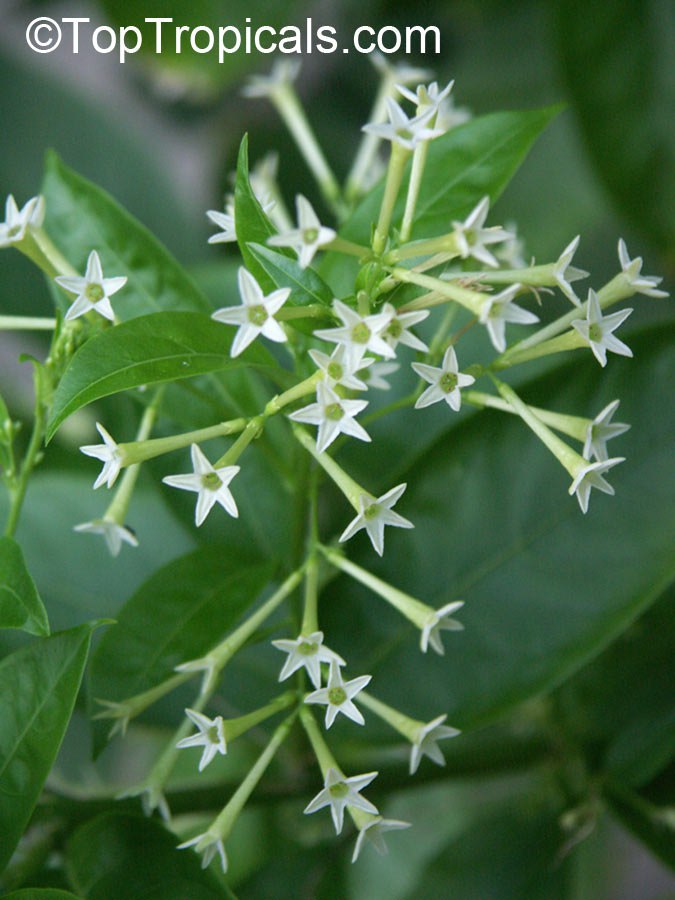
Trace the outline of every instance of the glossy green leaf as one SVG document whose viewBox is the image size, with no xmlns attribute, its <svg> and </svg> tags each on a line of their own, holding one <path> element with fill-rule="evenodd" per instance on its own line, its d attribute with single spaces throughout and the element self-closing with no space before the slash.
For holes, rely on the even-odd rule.
<svg viewBox="0 0 675 900">
<path fill-rule="evenodd" d="M 446 233 L 452 229 L 452 219 L 463 219 L 486 194 L 494 202 L 510 181 L 538 136 L 560 110 L 560 105 L 536 110 L 501 112 L 479 117 L 453 129 L 430 144 L 423 185 L 420 192 L 412 237 L 416 239 Z M 371 227 L 377 220 L 383 194 L 381 183 L 366 196 L 341 231 L 343 237 L 361 244 L 369 245 Z M 404 210 L 407 175 L 393 215 L 394 226 L 400 222 Z"/>
<path fill-rule="evenodd" d="M 19 890 L 5 896 L 4 900 L 82 900 L 71 893 L 57 889 L 47 888 L 28 888 Z"/>
<path fill-rule="evenodd" d="M 642 785 L 659 773 L 675 755 L 675 595 L 672 589 L 624 632 L 606 651 L 561 687 L 556 697 L 556 708 L 567 731 L 578 746 L 582 746 L 587 754 L 589 767 L 606 773 L 623 785 Z"/>
<path fill-rule="evenodd" d="M 104 635 L 93 656 L 90 687 L 93 698 L 121 700 L 151 688 L 172 675 L 177 664 L 198 657 L 215 645 L 257 598 L 270 579 L 272 567 L 251 550 L 247 551 L 240 546 L 208 545 L 175 560 L 154 573 L 138 590 L 116 615 L 118 624 Z"/>
<path fill-rule="evenodd" d="M 219 370 L 234 368 L 249 364 L 264 366 L 273 364 L 272 356 L 260 345 L 256 343 L 234 360 L 229 356 L 234 330 L 200 313 L 173 312 L 148 315 L 116 326 L 89 340 L 73 357 L 55 393 L 47 437 L 51 438 L 58 427 L 71 413 L 85 405 L 108 395 L 143 385 L 176 380 Z"/>
<path fill-rule="evenodd" d="M 672 111 L 672 89 L 675 67 L 672 44 L 675 33 L 675 18 L 670 0 L 616 0 L 609 5 L 601 0 L 562 0 L 558 5 L 558 47 L 563 73 L 584 138 L 597 172 L 627 219 L 673 259 L 675 255 L 675 208 L 671 199 L 675 194 L 675 118 Z"/>
<path fill-rule="evenodd" d="M 254 275 L 264 292 L 267 293 L 276 287 L 275 282 L 249 248 L 248 244 L 265 244 L 267 238 L 277 231 L 263 210 L 250 185 L 248 155 L 248 135 L 244 135 L 241 142 L 238 156 L 235 189 L 235 225 L 238 245 L 246 268 Z M 281 255 L 291 255 L 288 251 L 282 249 Z"/>
<path fill-rule="evenodd" d="M 312 268 L 302 269 L 297 261 L 281 254 L 265 246 L 251 243 L 249 249 L 260 265 L 274 282 L 277 287 L 292 289 L 287 303 L 294 305 L 319 304 L 329 307 L 333 301 L 334 295 L 332 290 Z"/>
<path fill-rule="evenodd" d="M 18 628 L 38 636 L 45 636 L 49 634 L 49 624 L 47 615 L 32 578 L 26 566 L 21 548 L 12 537 L 2 536 L 0 540 L 0 628 Z"/>
<path fill-rule="evenodd" d="M 0 661 L 0 835 L 0 872 L 7 863 L 28 821 L 59 748 L 75 702 L 88 652 L 92 628 L 88 624 L 32 642 Z"/>
<path fill-rule="evenodd" d="M 601 377 L 594 359 L 579 360 L 519 390 L 526 401 L 539 406 L 593 416 L 615 397 L 621 397 L 620 419 L 632 423 L 631 431 L 615 440 L 611 452 L 628 458 L 610 474 L 616 497 L 594 493 L 586 517 L 567 493 L 570 479 L 556 460 L 515 417 L 483 412 L 446 431 L 432 448 L 403 470 L 381 457 L 392 486 L 406 481 L 409 487 L 396 508 L 416 525 L 412 531 L 387 530 L 384 564 L 376 560 L 363 534 L 353 539 L 349 553 L 363 554 L 364 564 L 394 584 L 437 608 L 461 598 L 466 604 L 459 614 L 466 631 L 445 634 L 446 657 L 414 655 L 420 636 L 383 602 L 343 579 L 330 589 L 325 626 L 339 652 L 362 653 L 361 668 L 372 673 L 373 649 L 384 639 L 393 642 L 386 662 L 380 662 L 373 680 L 383 698 L 421 717 L 447 712 L 451 724 L 464 728 L 494 719 L 522 700 L 561 682 L 602 650 L 662 593 L 675 575 L 672 541 L 675 525 L 671 424 L 675 415 L 672 389 L 673 327 L 661 326 L 628 339 L 636 359 L 611 359 Z M 653 677 L 648 657 L 643 662 L 643 678 Z"/>
<path fill-rule="evenodd" d="M 210 304 L 185 271 L 160 242 L 139 222 L 121 207 L 108 193 L 68 168 L 53 152 L 47 156 L 42 192 L 45 196 L 47 213 L 45 228 L 71 264 L 83 274 L 90 250 L 97 249 L 105 276 L 127 276 L 128 282 L 114 297 L 112 302 L 117 316 L 124 320 L 153 312 L 181 310 L 209 312 Z"/>
<path fill-rule="evenodd" d="M 229 895 L 210 872 L 201 869 L 199 856 L 192 851 L 177 851 L 178 838 L 155 821 L 147 818 L 117 814 L 106 814 L 89 821 L 77 830 L 67 846 L 66 859 L 68 875 L 78 892 L 88 900 L 206 900 L 224 900 Z"/>
<path fill-rule="evenodd" d="M 605 786 L 604 794 L 612 810 L 624 825 L 639 838 L 664 862 L 675 870 L 675 810 L 674 806 L 662 807 L 646 800 L 637 793 L 625 788 L 621 783 L 610 782 Z"/>
</svg>

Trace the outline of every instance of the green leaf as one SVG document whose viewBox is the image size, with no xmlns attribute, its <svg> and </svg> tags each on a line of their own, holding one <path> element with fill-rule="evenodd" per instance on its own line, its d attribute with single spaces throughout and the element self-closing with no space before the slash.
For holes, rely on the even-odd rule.
<svg viewBox="0 0 675 900">
<path fill-rule="evenodd" d="M 610 474 L 616 497 L 595 493 L 586 517 L 568 495 L 569 475 L 516 417 L 491 412 L 477 414 L 443 434 L 433 447 L 404 469 L 397 470 L 393 459 L 380 458 L 391 484 L 409 483 L 397 510 L 416 525 L 408 532 L 391 529 L 386 538 L 386 566 L 375 559 L 364 535 L 354 538 L 349 554 L 363 553 L 365 565 L 385 579 L 437 608 L 461 598 L 466 604 L 459 614 L 466 631 L 444 635 L 446 657 L 410 657 L 420 638 L 386 603 L 342 580 L 329 590 L 324 630 L 342 637 L 364 670 L 373 672 L 373 649 L 388 639 L 394 647 L 375 672 L 383 699 L 422 718 L 447 712 L 449 723 L 464 728 L 492 721 L 519 702 L 562 682 L 601 651 L 658 598 L 675 575 L 672 547 L 675 519 L 671 424 L 675 414 L 670 375 L 673 355 L 673 327 L 662 325 L 627 340 L 636 356 L 632 361 L 612 359 L 600 379 L 593 359 L 574 362 L 519 390 L 526 401 L 545 408 L 594 416 L 611 400 L 621 397 L 620 420 L 633 424 L 630 432 L 616 439 L 610 452 L 628 459 Z M 647 657 L 640 674 L 647 681 L 654 675 Z M 409 678 L 399 678 L 404 666 Z"/>
<path fill-rule="evenodd" d="M 82 900 L 72 893 L 57 889 L 47 888 L 28 888 L 13 892 L 5 896 L 4 900 Z"/>
<path fill-rule="evenodd" d="M 672 51 L 675 24 L 669 0 L 621 0 L 608 4 L 601 0 L 563 0 L 558 5 L 558 50 L 571 99 L 589 152 L 596 169 L 626 218 L 674 259 L 675 255 L 675 209 L 671 200 L 675 193 L 675 120 L 672 114 L 672 86 L 675 75 L 675 63 Z"/>
<path fill-rule="evenodd" d="M 0 628 L 17 628 L 38 636 L 45 636 L 49 634 L 49 624 L 47 614 L 28 570 L 20 547 L 13 538 L 4 535 L 0 540 Z"/>
<path fill-rule="evenodd" d="M 254 276 L 266 294 L 276 287 L 274 279 L 270 276 L 249 247 L 249 244 L 265 244 L 267 238 L 277 232 L 259 203 L 251 187 L 249 179 L 248 148 L 248 135 L 244 135 L 239 149 L 235 187 L 235 225 L 238 245 L 246 267 Z M 291 255 L 288 251 L 282 250 L 282 255 Z"/>
<path fill-rule="evenodd" d="M 89 253 L 95 248 L 100 255 L 104 276 L 127 276 L 128 282 L 112 300 L 118 318 L 125 320 L 152 312 L 181 310 L 209 312 L 210 304 L 185 271 L 158 240 L 146 228 L 127 212 L 106 192 L 65 166 L 54 152 L 47 156 L 42 192 L 45 196 L 47 213 L 45 228 L 71 264 L 83 274 Z"/>
<path fill-rule="evenodd" d="M 25 828 L 59 748 L 75 702 L 88 652 L 92 628 L 89 624 L 33 642 L 6 657 L 0 664 L 0 835 L 0 871 L 4 868 Z"/>
<path fill-rule="evenodd" d="M 92 697 L 113 700 L 121 700 L 149 689 L 172 675 L 177 664 L 201 656 L 217 643 L 256 599 L 271 577 L 273 567 L 257 554 L 239 547 L 234 553 L 231 546 L 207 545 L 158 569 L 135 593 L 116 616 L 118 624 L 104 635 L 93 656 L 90 685 Z"/>
<path fill-rule="evenodd" d="M 173 312 L 148 315 L 116 326 L 92 338 L 73 356 L 55 393 L 47 435 L 49 441 L 61 423 L 75 410 L 102 397 L 143 385 L 176 380 L 219 370 L 236 368 L 244 365 L 273 366 L 273 357 L 259 344 L 250 347 L 235 360 L 230 357 L 233 330 L 200 313 Z"/>
<path fill-rule="evenodd" d="M 556 709 L 568 733 L 576 744 L 584 748 L 591 770 L 605 772 L 624 786 L 642 785 L 657 775 L 675 755 L 675 699 L 673 695 L 675 680 L 675 594 L 672 589 L 634 623 L 602 654 L 561 687 L 556 696 Z"/>
<path fill-rule="evenodd" d="M 618 782 L 609 782 L 605 787 L 603 792 L 612 810 L 624 825 L 640 839 L 665 863 L 675 870 L 675 807 L 661 807 L 647 801 L 637 793 L 629 790 Z"/>
<path fill-rule="evenodd" d="M 299 306 L 316 303 L 329 307 L 332 303 L 334 295 L 332 290 L 312 268 L 302 269 L 297 261 L 274 251 L 267 247 L 259 244 L 251 243 L 248 248 L 259 263 L 273 281 L 276 287 L 283 288 L 291 288 L 291 293 L 288 300 L 289 305 Z"/>
<path fill-rule="evenodd" d="M 150 818 L 117 814 L 106 814 L 89 821 L 77 830 L 67 846 L 67 872 L 77 891 L 89 900 L 217 900 L 223 900 L 229 895 L 210 872 L 201 869 L 199 856 L 191 851 L 177 851 L 178 838 Z"/>
<path fill-rule="evenodd" d="M 537 110 L 501 112 L 479 117 L 453 129 L 430 144 L 423 184 L 420 192 L 413 231 L 415 239 L 447 233 L 452 229 L 452 219 L 463 219 L 484 196 L 489 195 L 492 203 L 501 194 L 523 161 L 535 140 L 562 107 L 556 105 Z M 341 231 L 343 237 L 361 244 L 369 244 L 371 227 L 377 220 L 383 194 L 382 182 L 366 196 Z M 393 214 L 394 225 L 400 222 L 405 204 L 407 175 Z"/>
</svg>

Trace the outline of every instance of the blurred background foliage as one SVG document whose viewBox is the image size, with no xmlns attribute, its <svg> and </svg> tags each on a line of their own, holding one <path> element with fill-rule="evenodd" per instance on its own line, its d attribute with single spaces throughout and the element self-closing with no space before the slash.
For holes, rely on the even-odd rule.
<svg viewBox="0 0 675 900">
<path fill-rule="evenodd" d="M 121 67 L 115 57 L 60 50 L 46 57 L 28 53 L 22 32 L 33 15 L 85 15 L 100 23 L 139 24 L 146 15 L 174 16 L 178 23 L 217 25 L 253 16 L 253 24 L 280 24 L 312 18 L 347 33 L 360 24 L 437 24 L 442 32 L 442 55 L 413 61 L 430 68 L 441 82 L 455 78 L 454 100 L 477 115 L 503 109 L 532 108 L 563 100 L 568 107 L 546 131 L 498 204 L 492 222 L 516 221 L 528 253 L 547 261 L 580 232 L 583 240 L 575 261 L 600 285 L 615 273 L 618 235 L 672 294 L 675 269 L 675 6 L 667 0 L 437 0 L 414 6 L 402 0 L 344 0 L 340 3 L 207 0 L 192 3 L 113 0 L 66 2 L 0 0 L 0 197 L 12 192 L 20 203 L 38 192 L 46 148 L 54 147 L 69 166 L 103 187 L 153 231 L 192 272 L 216 305 L 233 286 L 234 253 L 207 245 L 206 209 L 222 207 L 242 134 L 249 130 L 253 161 L 272 148 L 280 153 L 282 186 L 288 202 L 306 185 L 306 169 L 267 102 L 242 101 L 239 91 L 246 73 L 268 69 L 269 59 L 237 53 L 219 67 L 210 56 L 138 54 Z M 302 804 L 296 797 L 247 811 L 229 846 L 233 887 L 244 897 L 394 898 L 648 900 L 675 896 L 671 876 L 627 834 L 633 832 L 667 863 L 673 864 L 672 832 L 660 824 L 675 802 L 673 755 L 673 597 L 664 595 L 629 629 L 629 617 L 611 627 L 617 640 L 584 667 L 584 652 L 577 653 L 579 671 L 556 690 L 448 748 L 449 781 L 419 779 L 387 800 L 386 815 L 415 821 L 415 827 L 385 860 L 369 855 L 353 870 L 323 830 L 303 827 L 303 847 L 291 839 Z M 53 628 L 67 628 L 93 616 L 110 616 L 156 568 L 197 545 L 188 506 L 175 502 L 173 513 L 149 478 L 141 484 L 136 527 L 143 532 L 143 554 L 123 551 L 120 565 L 70 534 L 71 522 L 89 520 L 99 508 L 87 473 L 76 472 L 66 447 L 91 431 L 92 416 L 85 413 L 53 448 L 50 464 L 37 476 L 22 528 L 30 567 L 47 603 Z M 328 157 L 339 175 L 345 175 L 372 101 L 376 78 L 366 57 L 307 56 L 297 85 Z M 117 872 L 131 871 L 140 897 L 148 878 L 132 834 L 146 835 L 159 871 L 172 871 L 174 852 L 157 825 L 138 827 L 133 803 L 122 814 L 85 823 L 73 841 L 88 852 L 71 853 L 70 885 L 101 883 L 85 895 L 104 897 Z M 131 764 L 140 775 L 162 731 L 176 716 L 175 704 L 154 710 L 127 752 L 115 745 L 105 752 L 98 771 L 90 764 L 82 709 L 64 746 L 58 775 L 100 785 L 102 778 L 128 778 Z M 48 315 L 52 303 L 43 281 L 18 254 L 1 254 L 0 308 L 4 313 Z M 10 408 L 19 416 L 27 407 L 29 384 L 15 358 L 20 347 L 3 334 L 0 355 Z M 252 648 L 230 675 L 230 689 L 251 694 L 273 673 L 277 660 Z M 598 817 L 586 785 L 588 758 L 614 774 L 613 816 Z M 556 753 L 569 754 L 563 777 L 552 770 L 531 722 L 557 722 Z M 631 325 L 672 323 L 672 305 L 641 301 Z M 430 553 L 438 576 L 443 550 L 415 547 L 411 561 L 401 556 L 395 567 L 401 584 Z M 111 431 L 130 418 L 131 400 L 110 401 L 106 421 Z M 116 857 L 105 872 L 96 871 L 96 848 L 113 839 Z M 271 492 L 270 511 L 250 533 L 261 533 L 284 503 Z M 570 393 L 589 398 L 593 391 L 583 372 Z M 562 814 L 570 840 L 561 850 L 558 823 Z M 370 622 L 355 615 L 365 644 Z M 198 540 L 212 541 L 217 529 L 205 526 Z M 573 755 L 582 744 L 588 756 L 584 764 Z M 627 384 L 631 372 L 621 364 L 619 381 Z M 422 484 L 417 501 L 424 516 L 425 489 Z M 357 743 L 352 752 L 360 761 L 367 749 Z M 440 461 L 438 478 L 453 475 Z M 65 563 L 58 573 L 50 562 L 57 558 Z M 511 426 L 498 433 L 511 442 Z M 480 677 L 480 659 L 470 677 Z M 79 567 L 84 552 L 91 566 Z"/>
</svg>

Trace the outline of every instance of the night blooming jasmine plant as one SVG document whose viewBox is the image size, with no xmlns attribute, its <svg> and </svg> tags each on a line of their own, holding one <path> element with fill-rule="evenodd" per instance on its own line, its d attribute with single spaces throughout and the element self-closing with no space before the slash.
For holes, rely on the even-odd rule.
<svg viewBox="0 0 675 900">
<path fill-rule="evenodd" d="M 142 753 L 110 792 L 161 816 L 190 863 L 227 869 L 239 856 L 239 818 L 254 814 L 258 798 L 286 804 L 276 827 L 307 853 L 336 835 L 351 834 L 350 858 L 359 865 L 367 843 L 385 853 L 384 834 L 400 849 L 410 835 L 393 834 L 419 822 L 390 817 L 389 794 L 411 777 L 430 780 L 454 753 L 468 765 L 473 730 L 490 721 L 493 695 L 505 707 L 561 680 L 564 668 L 546 670 L 552 631 L 522 612 L 523 583 L 571 629 L 564 645 L 565 666 L 587 639 L 572 628 L 586 602 L 571 591 L 557 607 L 551 595 L 562 569 L 587 566 L 592 592 L 609 579 L 604 559 L 584 552 L 587 528 L 612 529 L 612 495 L 629 425 L 620 421 L 615 357 L 640 356 L 625 327 L 630 298 L 668 296 L 619 240 L 619 272 L 603 286 L 573 264 L 581 239 L 571 234 L 554 259 L 525 263 L 515 226 L 501 224 L 497 198 L 555 109 L 468 118 L 451 107 L 452 83 L 430 81 L 428 73 L 377 62 L 382 84 L 343 185 L 333 172 L 295 92 L 298 64 L 280 63 L 250 81 L 245 94 L 272 104 L 287 126 L 310 171 L 301 194 L 285 197 L 283 159 L 269 158 L 249 170 L 249 140 L 241 140 L 233 194 L 207 216 L 215 230 L 208 243 L 230 245 L 217 298 L 211 304 L 175 260 L 107 196 L 50 156 L 43 192 L 20 207 L 10 195 L 0 229 L 0 247 L 24 253 L 45 275 L 57 303 L 54 319 L 2 316 L 0 327 L 51 331 L 51 345 L 43 361 L 34 360 L 35 425 L 26 440 L 0 400 L 0 458 L 8 499 L 0 568 L 12 584 L 0 612 L 48 641 L 45 615 L 15 538 L 30 475 L 58 439 L 68 467 L 80 460 L 97 494 L 85 502 L 96 515 L 81 523 L 73 486 L 69 539 L 95 568 L 93 534 L 114 557 L 142 559 L 146 544 L 163 564 L 113 617 L 94 653 L 87 691 L 98 753 L 111 735 L 157 728 L 152 753 Z M 64 692 L 58 709 L 72 710 L 83 664 L 61 688 L 58 648 L 42 659 L 45 680 Z M 529 665 L 504 663 L 504 691 L 490 666 L 524 645 L 532 650 Z M 65 420 L 96 401 L 96 418 L 80 412 L 81 454 L 73 453 Z M 45 756 L 43 781 L 67 724 L 65 713 Z M 568 556 L 547 534 L 582 535 Z M 1 663 L 23 684 L 22 657 Z M 150 517 L 136 514 L 149 491 L 154 498 Z M 88 225 L 71 234 L 67 223 L 80 217 Z M 27 791 L 1 784 L 0 797 Z M 81 626 L 76 640 L 89 640 L 91 626 Z M 162 530 L 169 516 L 179 537 Z M 81 651 L 64 644 L 68 661 Z M 70 821 L 57 805 L 54 821 Z"/>
</svg>

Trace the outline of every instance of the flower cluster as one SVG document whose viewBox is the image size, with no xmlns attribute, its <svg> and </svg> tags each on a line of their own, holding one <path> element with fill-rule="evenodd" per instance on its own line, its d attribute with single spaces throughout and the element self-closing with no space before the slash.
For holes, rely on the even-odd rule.
<svg viewBox="0 0 675 900">
<path fill-rule="evenodd" d="M 364 793 L 378 773 L 345 775 L 325 737 L 339 716 L 363 727 L 365 710 L 386 722 L 410 748 L 409 771 L 414 775 L 424 756 L 443 766 L 439 742 L 459 734 L 441 715 L 429 721 L 414 719 L 365 690 L 376 680 L 369 673 L 345 678 L 347 661 L 325 643 L 320 621 L 321 574 L 340 573 L 392 607 L 417 631 L 421 651 L 444 654 L 443 632 L 459 632 L 463 626 L 453 616 L 464 602 L 453 598 L 437 609 L 385 582 L 335 548 L 364 531 L 377 555 L 383 556 L 385 527 L 412 529 L 414 523 L 394 509 L 406 490 L 405 482 L 375 494 L 355 480 L 331 454 L 347 438 L 371 443 L 364 416 L 374 387 L 387 389 L 392 374 L 401 390 L 388 412 L 406 405 L 422 412 L 436 403 L 440 415 L 459 413 L 465 403 L 519 417 L 570 475 L 570 488 L 585 514 L 592 489 L 613 494 L 605 475 L 624 458 L 608 456 L 606 442 L 623 434 L 629 425 L 611 422 L 620 402 L 616 399 L 592 419 L 529 406 L 501 376 L 504 371 L 540 357 L 588 349 L 604 368 L 610 353 L 631 357 L 630 348 L 615 334 L 632 309 L 607 310 L 637 293 L 660 298 L 659 277 L 641 275 L 642 259 L 631 260 L 624 242 L 619 242 L 620 273 L 606 285 L 580 298 L 573 285 L 589 274 L 571 264 L 581 239 L 573 238 L 555 261 L 525 264 L 514 228 L 489 223 L 490 197 L 475 197 L 449 217 L 442 234 L 412 239 L 429 147 L 463 119 L 448 107 L 453 84 L 415 83 L 421 73 L 392 69 L 378 59 L 384 87 L 343 190 L 332 174 L 292 87 L 298 66 L 285 64 L 250 82 L 248 96 L 267 98 L 278 109 L 305 158 L 326 206 L 336 214 L 335 227 L 323 223 L 304 193 L 295 198 L 296 222 L 287 214 L 277 180 L 277 159 L 268 159 L 248 178 L 249 198 L 267 235 L 263 251 L 279 262 L 277 278 L 252 263 L 246 221 L 235 196 L 226 199 L 224 212 L 208 211 L 208 218 L 221 229 L 209 243 L 239 243 L 248 265 L 238 269 L 239 303 L 214 310 L 211 318 L 222 325 L 223 346 L 245 365 L 253 343 L 263 338 L 276 345 L 287 387 L 254 416 L 237 418 L 195 431 L 152 439 L 150 434 L 161 407 L 161 388 L 148 405 L 135 440 L 120 444 L 98 423 L 102 444 L 83 446 L 80 451 L 104 464 L 93 486 L 113 488 L 124 470 L 110 506 L 101 518 L 77 526 L 77 530 L 103 535 L 112 554 L 139 541 L 124 522 L 140 464 L 154 456 L 190 448 L 192 472 L 165 476 L 166 486 L 196 493 L 195 524 L 200 527 L 217 505 L 234 519 L 240 515 L 232 482 L 247 466 L 242 456 L 275 415 L 284 418 L 288 436 L 308 453 L 315 477 L 308 498 L 308 530 L 304 560 L 242 624 L 201 658 L 181 662 L 172 678 L 151 693 L 108 704 L 99 717 L 115 719 L 118 730 L 165 692 L 199 674 L 203 683 L 169 750 L 137 791 L 149 795 L 149 805 L 170 816 L 163 790 L 177 750 L 200 748 L 199 772 L 227 753 L 230 742 L 283 710 L 289 712 L 234 795 L 205 831 L 181 843 L 201 853 L 204 866 L 217 856 L 226 870 L 225 842 L 241 810 L 292 727 L 300 721 L 321 773 L 322 787 L 303 809 L 308 814 L 329 808 L 336 833 L 342 832 L 346 812 L 358 829 L 354 860 L 367 839 L 383 851 L 382 832 L 406 828 L 408 823 L 386 819 Z M 204 713 L 227 663 L 300 587 L 305 587 L 302 614 L 290 636 L 275 637 L 271 645 L 285 655 L 278 681 L 294 678 L 295 688 L 271 699 L 264 707 L 229 719 Z M 98 252 L 91 250 L 83 278 L 76 271 L 61 271 L 54 280 L 73 299 L 64 319 L 68 322 L 97 313 L 115 326 L 111 297 L 125 286 L 125 276 L 104 277 Z M 364 193 L 383 142 L 390 146 L 389 160 L 380 188 L 380 206 L 369 246 L 353 243 L 340 235 L 340 223 Z M 25 242 L 42 229 L 44 203 L 36 197 L 19 210 L 10 196 L 0 234 L 0 246 Z M 322 537 L 318 530 L 318 478 L 333 482 L 352 511 L 339 535 Z M 325 302 L 331 268 L 322 264 L 323 255 L 352 264 L 353 280 Z M 527 306 L 548 292 L 566 311 L 525 337 L 523 327 L 539 325 L 539 316 Z M 487 365 L 470 359 L 462 337 L 473 326 L 494 358 Z M 211 462 L 201 445 L 214 438 L 234 438 L 223 455 Z M 324 730 L 314 716 L 316 707 L 323 707 Z M 482 378 L 490 391 L 470 389 Z M 307 303 L 308 292 L 323 302 Z"/>
</svg>

